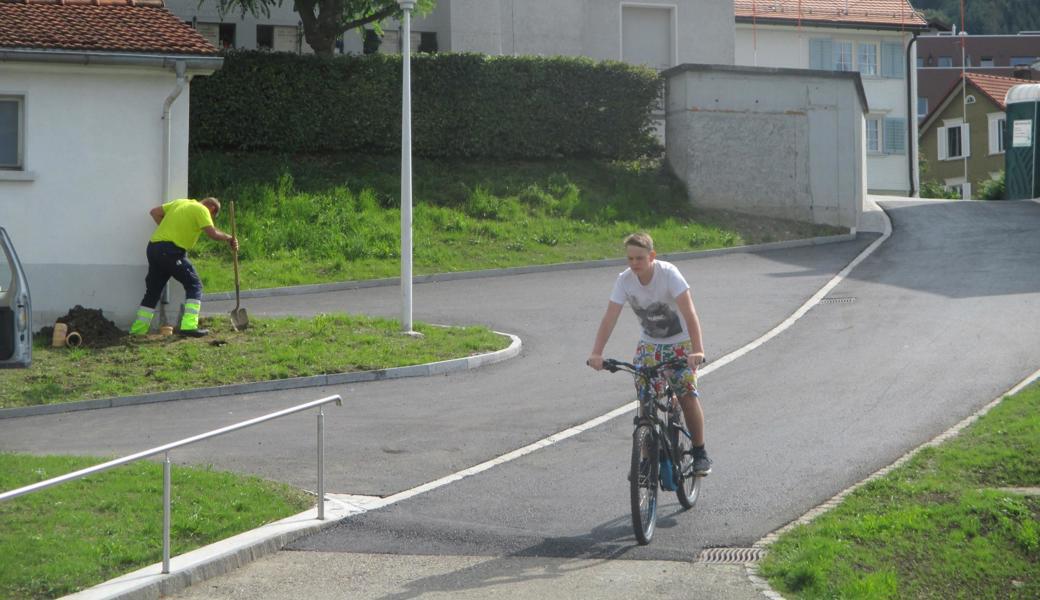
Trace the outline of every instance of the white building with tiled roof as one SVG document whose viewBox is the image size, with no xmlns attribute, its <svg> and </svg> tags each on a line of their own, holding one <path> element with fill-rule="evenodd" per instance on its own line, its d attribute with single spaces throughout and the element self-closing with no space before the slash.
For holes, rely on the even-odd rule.
<svg viewBox="0 0 1040 600">
<path fill-rule="evenodd" d="M 910 116 L 916 113 L 915 48 L 914 37 L 928 26 L 926 21 L 907 0 L 735 0 L 736 40 L 736 65 L 859 72 L 869 105 L 864 137 L 867 145 L 867 186 L 871 193 L 909 195 L 918 190 L 916 153 L 917 121 Z"/>
<path fill-rule="evenodd" d="M 213 46 L 165 9 L 159 0 L 0 0 L 0 223 L 10 235 L 27 273 L 36 328 L 48 325 L 77 304 L 98 309 L 125 328 L 143 293 L 146 269 L 145 246 L 155 224 L 147 213 L 155 205 L 187 194 L 189 92 L 192 75 L 213 73 L 223 63 Z"/>
</svg>

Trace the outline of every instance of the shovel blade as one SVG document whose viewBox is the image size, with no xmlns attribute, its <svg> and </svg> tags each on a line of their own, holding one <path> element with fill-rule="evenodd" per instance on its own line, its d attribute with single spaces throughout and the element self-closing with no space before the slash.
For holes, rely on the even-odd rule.
<svg viewBox="0 0 1040 600">
<path fill-rule="evenodd" d="M 245 308 L 238 308 L 232 310 L 230 313 L 231 322 L 233 327 L 237 332 L 245 329 L 249 326 L 248 320 L 248 316 Z"/>
</svg>

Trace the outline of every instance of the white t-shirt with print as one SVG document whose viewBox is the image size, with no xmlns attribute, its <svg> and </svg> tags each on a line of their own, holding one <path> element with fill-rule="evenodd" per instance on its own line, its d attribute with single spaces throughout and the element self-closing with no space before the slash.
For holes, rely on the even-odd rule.
<svg viewBox="0 0 1040 600">
<path fill-rule="evenodd" d="M 623 305 L 627 300 L 640 322 L 642 330 L 641 341 L 658 344 L 674 344 L 690 339 L 685 321 L 678 312 L 676 298 L 690 287 L 678 269 L 673 264 L 660 260 L 653 260 L 653 275 L 648 285 L 643 285 L 635 274 L 630 268 L 619 274 L 610 298 L 611 302 Z"/>
</svg>

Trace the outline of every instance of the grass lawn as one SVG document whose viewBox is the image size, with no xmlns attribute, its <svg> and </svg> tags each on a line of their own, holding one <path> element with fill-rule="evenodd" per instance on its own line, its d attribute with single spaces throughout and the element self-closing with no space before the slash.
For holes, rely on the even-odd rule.
<svg viewBox="0 0 1040 600">
<path fill-rule="evenodd" d="M 1040 385 L 1035 385 L 1006 400 L 957 437 L 937 447 L 925 449 L 901 467 L 853 492 L 835 509 L 779 538 L 760 567 L 772 586 L 789 598 L 896 599 L 1031 599 L 1040 598 L 1040 496 L 1018 493 L 1005 488 L 1040 488 Z"/>
<path fill-rule="evenodd" d="M 620 162 L 568 159 L 549 162 L 497 161 L 441 161 L 417 159 L 414 168 L 413 261 L 416 275 L 622 257 L 621 239 L 627 234 L 642 230 L 652 234 L 661 253 L 700 250 L 848 232 L 844 229 L 691 208 L 681 183 L 654 160 Z M 393 277 L 400 274 L 400 158 L 359 155 L 288 156 L 256 153 L 199 152 L 191 155 L 190 194 L 197 199 L 209 195 L 235 201 L 243 286 L 249 288 Z M 234 289 L 228 246 L 203 240 L 191 254 L 208 292 Z M 229 231 L 228 210 L 222 210 L 216 226 Z"/>
<path fill-rule="evenodd" d="M 250 318 L 250 327 L 243 332 L 232 332 L 228 318 L 203 318 L 202 325 L 211 329 L 211 335 L 200 339 L 150 336 L 144 340 L 128 339 L 125 344 L 98 349 L 50 347 L 50 340 L 38 335 L 33 348 L 33 366 L 29 369 L 0 371 L 0 408 L 67 402 L 79 400 L 334 373 L 389 368 L 469 356 L 506 347 L 510 340 L 483 327 L 447 328 L 414 323 L 414 329 L 424 334 L 422 339 L 401 335 L 397 321 L 349 315 L 322 315 L 312 318 Z"/>
<path fill-rule="evenodd" d="M 137 462 L 94 476 L 0 503 L 0 598 L 52 598 L 72 593 L 150 564 L 162 561 L 162 467 L 155 462 Z M 256 478 L 205 469 L 173 467 L 172 478 L 171 552 L 174 556 L 300 512 L 314 505 L 314 498 L 293 488 Z M 0 453 L 0 490 L 7 491 L 103 462 L 99 457 L 35 456 Z"/>
</svg>

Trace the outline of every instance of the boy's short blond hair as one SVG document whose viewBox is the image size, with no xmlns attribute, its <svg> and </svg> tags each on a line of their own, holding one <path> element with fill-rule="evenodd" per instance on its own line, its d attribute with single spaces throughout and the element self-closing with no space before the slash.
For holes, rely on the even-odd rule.
<svg viewBox="0 0 1040 600">
<path fill-rule="evenodd" d="M 625 238 L 624 243 L 625 247 L 634 246 L 645 249 L 649 252 L 654 251 L 654 244 L 650 235 L 644 232 L 640 232 L 629 235 Z"/>
</svg>

